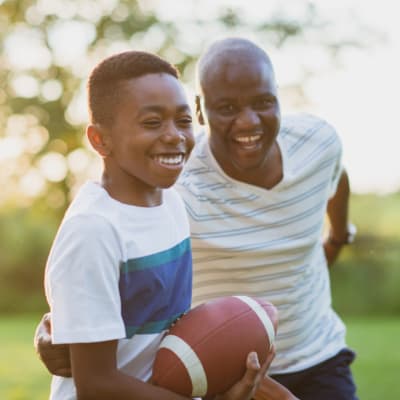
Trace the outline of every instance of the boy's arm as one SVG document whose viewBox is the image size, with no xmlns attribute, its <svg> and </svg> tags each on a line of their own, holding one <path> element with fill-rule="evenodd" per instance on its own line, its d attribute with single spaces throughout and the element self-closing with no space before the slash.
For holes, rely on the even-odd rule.
<svg viewBox="0 0 400 400">
<path fill-rule="evenodd" d="M 187 400 L 186 398 L 162 388 L 154 386 L 150 384 L 129 376 L 117 369 L 116 353 L 118 340 L 114 340 L 105 342 L 89 343 L 70 344 L 71 368 L 77 391 L 77 398 L 81 400 L 89 400 L 93 399 L 98 400 L 106 399 L 133 400 L 131 399 L 150 400 L 156 399 L 163 400 Z"/>
<path fill-rule="evenodd" d="M 77 400 L 98 400 L 114 398 L 121 400 L 135 399 L 146 400 L 187 400 L 187 398 L 167 390 L 136 379 L 125 374 L 117 369 L 116 354 L 118 340 L 104 342 L 71 344 L 70 348 L 72 372 L 77 390 Z M 251 400 L 272 360 L 273 354 L 262 367 L 259 363 L 256 353 L 250 353 L 247 359 L 246 371 L 242 379 L 224 394 L 217 396 L 218 400 Z M 280 400 L 285 398 L 275 398 Z"/>
<path fill-rule="evenodd" d="M 153 386 L 149 389 L 147 384 L 125 375 L 115 370 L 116 360 L 115 362 L 116 341 L 106 342 L 87 344 L 79 344 L 71 345 L 71 354 L 74 353 L 74 368 L 82 379 L 85 373 L 92 371 L 91 378 L 105 374 L 110 373 L 116 377 L 116 372 L 124 376 L 117 379 L 122 379 L 132 385 L 136 385 L 144 388 L 145 394 L 149 393 L 150 398 L 155 395 L 160 396 L 153 390 L 165 392 L 165 396 L 175 396 L 164 398 L 178 399 L 182 399 L 182 397 Z M 45 365 L 51 373 L 66 377 L 71 377 L 71 367 L 69 351 L 69 345 L 53 345 L 50 338 L 51 326 L 50 312 L 43 316 L 36 330 L 34 341 L 36 350 Z M 261 379 L 265 372 L 268 368 L 274 356 L 272 351 L 262 368 L 258 364 L 258 360 L 249 355 L 246 366 L 246 371 L 242 379 L 223 395 L 219 396 L 219 400 L 243 400 L 250 399 L 252 395 L 256 390 Z M 103 392 L 104 389 L 100 387 L 96 389 L 97 385 L 107 384 L 113 380 L 106 379 L 96 380 L 90 390 L 94 389 Z M 110 358 L 114 368 L 103 368 L 107 361 L 102 358 Z M 95 353 L 90 360 L 86 355 L 86 352 Z M 110 353 L 109 355 L 103 354 L 102 345 Z M 282 400 L 286 397 L 272 397 L 272 399 Z M 90 367 L 89 363 L 94 363 L 94 368 Z M 84 385 L 89 384 L 89 380 L 83 382 Z M 102 371 L 96 372 L 99 366 Z M 99 398 L 95 392 L 95 398 Z M 82 363 L 79 358 L 83 358 Z M 116 380 L 114 384 L 119 384 Z M 112 386 L 111 390 L 116 390 Z M 79 371 L 84 368 L 83 372 Z M 94 356 L 94 360 L 90 361 Z M 161 399 L 164 397 L 156 397 Z"/>
<path fill-rule="evenodd" d="M 259 388 L 254 397 L 254 400 L 300 400 L 295 396 L 287 389 L 279 383 L 270 377 L 269 376 L 265 376 L 260 385 Z"/>
</svg>

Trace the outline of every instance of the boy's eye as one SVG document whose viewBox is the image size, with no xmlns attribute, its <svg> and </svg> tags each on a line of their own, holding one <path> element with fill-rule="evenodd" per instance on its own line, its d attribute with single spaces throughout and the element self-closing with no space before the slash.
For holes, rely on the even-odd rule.
<svg viewBox="0 0 400 400">
<path fill-rule="evenodd" d="M 189 116 L 184 116 L 186 117 L 182 117 L 178 119 L 177 123 L 180 125 L 185 125 L 183 126 L 191 125 L 192 123 L 192 118 Z"/>
<path fill-rule="evenodd" d="M 235 113 L 236 111 L 236 107 L 232 104 L 223 104 L 218 107 L 218 111 L 222 114 L 226 115 Z"/>
</svg>

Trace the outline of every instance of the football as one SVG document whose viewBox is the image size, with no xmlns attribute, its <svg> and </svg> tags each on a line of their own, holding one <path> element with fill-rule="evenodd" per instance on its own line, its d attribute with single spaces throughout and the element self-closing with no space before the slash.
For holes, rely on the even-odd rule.
<svg viewBox="0 0 400 400">
<path fill-rule="evenodd" d="M 226 391 L 235 383 L 240 380 L 245 372 L 247 355 L 252 351 L 256 351 L 261 365 L 265 361 L 268 353 L 274 341 L 278 323 L 278 313 L 273 304 L 263 300 L 246 296 L 230 296 L 218 298 L 195 307 L 185 314 L 173 324 L 162 341 L 156 355 L 153 367 L 152 383 L 188 397 L 205 397 L 217 395 Z"/>
</svg>

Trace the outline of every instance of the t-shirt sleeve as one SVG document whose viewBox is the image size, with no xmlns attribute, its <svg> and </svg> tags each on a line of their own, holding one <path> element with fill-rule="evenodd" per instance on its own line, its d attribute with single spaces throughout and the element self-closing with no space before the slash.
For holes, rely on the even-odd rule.
<svg viewBox="0 0 400 400">
<path fill-rule="evenodd" d="M 125 331 L 121 313 L 121 308 L 119 292 L 119 265 L 121 258 L 121 251 L 117 235 L 110 223 L 100 216 L 75 216 L 62 223 L 51 250 L 46 269 L 45 279 L 46 295 L 51 308 L 52 320 L 52 337 L 53 343 L 74 343 L 95 342 L 118 339 L 125 337 Z"/>
</svg>

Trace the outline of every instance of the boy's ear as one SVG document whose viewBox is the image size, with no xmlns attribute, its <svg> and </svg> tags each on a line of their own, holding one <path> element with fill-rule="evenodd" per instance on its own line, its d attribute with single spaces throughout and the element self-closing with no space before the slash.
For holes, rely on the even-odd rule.
<svg viewBox="0 0 400 400">
<path fill-rule="evenodd" d="M 109 155 L 111 151 L 111 141 L 109 135 L 105 133 L 103 128 L 102 128 L 97 124 L 89 124 L 86 129 L 86 134 L 89 141 L 93 148 L 98 152 L 100 156 L 105 157 Z"/>
<path fill-rule="evenodd" d="M 201 106 L 201 99 L 200 95 L 196 95 L 195 100 L 195 106 L 196 114 L 198 121 L 200 125 L 205 125 L 205 124 L 202 107 Z"/>
</svg>

